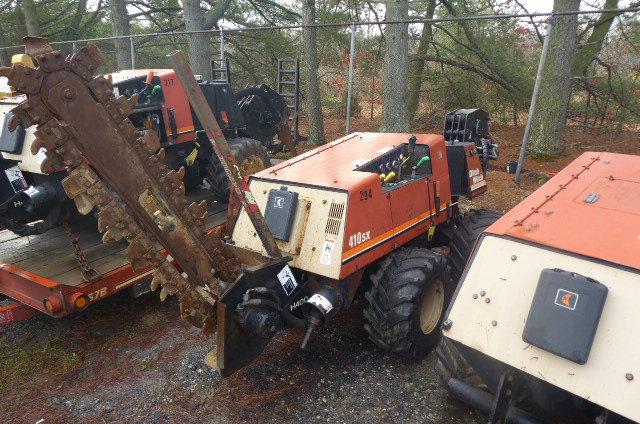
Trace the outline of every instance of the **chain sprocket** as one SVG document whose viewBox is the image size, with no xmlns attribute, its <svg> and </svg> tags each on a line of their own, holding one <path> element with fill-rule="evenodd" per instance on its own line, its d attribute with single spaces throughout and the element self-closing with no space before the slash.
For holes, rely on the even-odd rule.
<svg viewBox="0 0 640 424">
<path fill-rule="evenodd" d="M 36 139 L 32 146 L 32 153 L 36 154 L 43 147 L 46 151 L 46 157 L 41 166 L 43 173 L 65 166 L 69 173 L 62 183 L 68 196 L 75 201 L 79 211 L 86 213 L 96 207 L 99 211 L 98 228 L 103 234 L 103 243 L 123 239 L 128 240 L 127 256 L 134 269 L 154 267 L 152 289 L 162 285 L 161 298 L 174 293 L 179 297 L 182 316 L 208 333 L 215 331 L 215 304 L 225 286 L 222 281 L 233 282 L 236 276 L 237 262 L 232 253 L 223 246 L 217 233 L 209 233 L 206 226 L 207 202 L 188 203 L 183 182 L 184 169 L 170 171 L 163 161 L 165 153 L 154 131 L 139 132 L 128 118 L 137 102 L 137 98 L 115 97 L 111 81 L 103 76 L 94 75 L 102 61 L 98 49 L 90 44 L 67 58 L 40 39 L 35 39 L 39 44 L 35 58 L 39 68 L 34 69 L 15 64 L 10 68 L 0 68 L 0 75 L 8 77 L 10 85 L 28 98 L 13 110 L 14 117 L 10 124 L 11 131 L 20 123 L 24 128 L 37 124 Z M 179 272 L 159 249 L 164 246 L 183 272 Z"/>
</svg>

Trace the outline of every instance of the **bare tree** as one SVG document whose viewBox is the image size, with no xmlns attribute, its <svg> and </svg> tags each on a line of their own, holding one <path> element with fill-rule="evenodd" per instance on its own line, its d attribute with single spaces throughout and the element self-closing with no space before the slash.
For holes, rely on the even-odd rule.
<svg viewBox="0 0 640 424">
<path fill-rule="evenodd" d="M 309 135 L 308 139 L 310 144 L 320 144 L 324 143 L 324 124 L 322 112 L 322 105 L 320 88 L 318 70 L 319 64 L 317 55 L 316 34 L 316 28 L 307 26 L 315 24 L 316 19 L 315 14 L 315 0 L 302 0 L 302 23 L 305 27 L 303 30 L 303 38 L 305 54 L 306 58 L 305 63 L 306 85 L 306 99 L 309 124 Z"/>
<path fill-rule="evenodd" d="M 605 13 L 601 13 L 598 19 L 592 26 L 590 35 L 584 43 L 578 48 L 572 63 L 572 72 L 574 76 L 583 76 L 602 48 L 604 41 L 615 18 L 621 14 L 618 12 L 609 12 Z M 618 0 L 606 0 L 603 9 L 618 9 Z M 636 3 L 629 6 L 636 6 L 639 4 Z"/>
<path fill-rule="evenodd" d="M 27 35 L 36 37 L 40 36 L 40 28 L 38 16 L 34 2 L 34 0 L 21 0 L 21 5 L 22 11 L 24 18 L 27 31 Z"/>
<path fill-rule="evenodd" d="M 381 123 L 381 131 L 390 132 L 404 132 L 409 131 L 410 121 L 406 102 L 408 90 L 408 69 L 409 65 L 408 44 L 408 24 L 386 24 L 385 31 L 384 84 L 383 93 L 383 107 Z M 405 20 L 408 16 L 408 0 L 386 0 L 386 21 Z"/>
<path fill-rule="evenodd" d="M 537 104 L 530 117 L 530 152 L 540 156 L 552 156 L 561 153 L 563 149 L 562 137 L 564 132 L 566 113 L 571 93 L 571 68 L 576 46 L 578 15 L 559 15 L 555 17 L 549 40 L 549 49 L 545 65 L 541 71 L 540 89 L 538 93 Z M 580 0 L 554 0 L 554 12 L 561 12 L 579 10 Z"/>
<path fill-rule="evenodd" d="M 407 106 L 410 119 L 413 119 L 418 108 L 419 99 L 421 90 L 423 73 L 426 60 L 426 56 L 433 38 L 432 26 L 430 22 L 424 22 L 417 51 L 411 62 L 409 74 L 409 91 L 407 101 Z M 433 19 L 437 1 L 435 0 L 428 0 L 427 9 L 425 16 L 426 19 Z"/>
<path fill-rule="evenodd" d="M 127 9 L 126 0 L 109 0 L 109 7 L 112 26 L 114 36 L 126 36 L 131 35 L 130 18 Z M 129 39 L 124 38 L 114 40 L 118 69 L 130 69 L 132 66 L 130 43 Z"/>
<path fill-rule="evenodd" d="M 231 3 L 231 0 L 219 0 L 212 5 L 211 9 L 205 12 L 201 6 L 200 0 L 182 0 L 185 25 L 187 31 L 202 31 L 212 29 L 224 15 Z M 210 65 L 211 55 L 211 33 L 189 34 L 188 39 L 189 58 L 191 66 L 194 72 L 201 75 L 206 79 L 211 79 L 211 69 Z"/>
</svg>

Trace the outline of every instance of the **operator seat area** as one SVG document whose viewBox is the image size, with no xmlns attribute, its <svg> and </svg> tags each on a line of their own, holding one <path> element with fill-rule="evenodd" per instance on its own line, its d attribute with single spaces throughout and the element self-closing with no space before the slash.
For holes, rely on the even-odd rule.
<svg viewBox="0 0 640 424">
<path fill-rule="evenodd" d="M 381 183 L 384 189 L 390 190 L 414 181 L 430 176 L 432 173 L 430 150 L 428 145 L 417 144 L 415 136 L 412 136 L 408 142 L 395 147 L 369 162 L 357 168 L 356 171 L 375 173 L 379 175 Z"/>
</svg>

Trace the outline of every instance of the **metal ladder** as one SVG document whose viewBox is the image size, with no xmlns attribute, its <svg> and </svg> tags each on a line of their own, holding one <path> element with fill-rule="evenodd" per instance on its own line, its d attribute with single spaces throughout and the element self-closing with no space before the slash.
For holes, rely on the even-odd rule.
<svg viewBox="0 0 640 424">
<path fill-rule="evenodd" d="M 211 58 L 211 65 L 212 83 L 226 83 L 231 84 L 231 73 L 228 59 L 217 59 Z"/>
<path fill-rule="evenodd" d="M 297 143 L 301 138 L 299 131 L 300 92 L 300 66 L 299 59 L 278 59 L 277 87 L 277 92 L 283 97 L 289 108 L 294 113 L 290 113 L 289 119 L 292 123 L 294 143 Z"/>
</svg>

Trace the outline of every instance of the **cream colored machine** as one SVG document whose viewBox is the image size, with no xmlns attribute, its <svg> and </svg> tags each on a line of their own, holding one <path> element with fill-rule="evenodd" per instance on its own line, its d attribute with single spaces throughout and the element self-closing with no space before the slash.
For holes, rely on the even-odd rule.
<svg viewBox="0 0 640 424">
<path fill-rule="evenodd" d="M 640 273 L 640 203 L 638 170 L 640 157 L 606 153 L 585 153 L 523 202 L 490 227 L 478 240 L 443 324 L 444 336 L 438 349 L 438 368 L 445 384 L 451 392 L 490 415 L 490 422 L 582 422 L 619 423 L 640 422 Z"/>
</svg>

